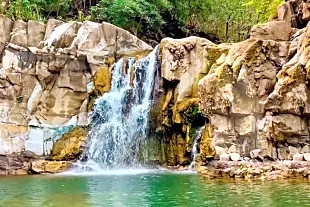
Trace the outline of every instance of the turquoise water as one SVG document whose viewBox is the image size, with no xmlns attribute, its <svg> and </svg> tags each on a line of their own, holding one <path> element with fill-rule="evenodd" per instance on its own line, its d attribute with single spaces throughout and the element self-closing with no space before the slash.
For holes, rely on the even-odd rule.
<svg viewBox="0 0 310 207">
<path fill-rule="evenodd" d="M 149 173 L 144 174 L 85 176 L 44 176 L 0 177 L 0 207 L 81 207 L 106 206 L 129 207 L 133 206 L 144 207 L 152 206 L 165 207 L 182 206 L 186 207 L 203 206 L 209 207 L 224 206 L 248 206 L 285 207 L 310 206 L 310 186 L 308 180 L 290 181 L 263 181 L 256 182 L 225 180 L 208 180 L 196 174 Z"/>
</svg>

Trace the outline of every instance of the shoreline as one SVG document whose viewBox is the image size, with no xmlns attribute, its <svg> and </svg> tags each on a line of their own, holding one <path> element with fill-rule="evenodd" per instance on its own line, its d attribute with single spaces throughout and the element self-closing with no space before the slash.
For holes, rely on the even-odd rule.
<svg viewBox="0 0 310 207">
<path fill-rule="evenodd" d="M 196 168 L 197 172 L 203 176 L 211 179 L 224 178 L 233 178 L 251 180 L 274 180 L 278 179 L 303 178 L 310 179 L 310 161 L 297 161 L 285 160 L 283 161 L 269 161 L 265 162 L 253 161 L 210 161 L 206 166 L 201 165 Z"/>
</svg>

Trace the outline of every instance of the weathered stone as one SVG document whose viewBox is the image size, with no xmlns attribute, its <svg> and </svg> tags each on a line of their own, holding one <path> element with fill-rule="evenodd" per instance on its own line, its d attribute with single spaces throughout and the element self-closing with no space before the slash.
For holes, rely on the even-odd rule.
<svg viewBox="0 0 310 207">
<path fill-rule="evenodd" d="M 27 31 L 27 23 L 21 20 L 18 20 L 14 22 L 13 30 L 12 31 L 10 43 L 17 45 L 17 46 L 26 47 L 28 46 Z"/>
<path fill-rule="evenodd" d="M 250 158 L 248 157 L 244 157 L 243 160 L 246 161 L 250 161 Z"/>
<path fill-rule="evenodd" d="M 236 145 L 231 145 L 233 146 L 230 146 L 228 150 L 228 154 L 234 153 L 238 153 L 238 149 L 237 149 Z"/>
<path fill-rule="evenodd" d="M 263 160 L 264 159 L 263 154 L 261 149 L 254 149 L 256 150 L 252 150 L 250 154 L 252 159 L 256 159 Z"/>
<path fill-rule="evenodd" d="M 240 161 L 241 159 L 241 157 L 239 153 L 231 153 L 229 154 L 232 161 Z"/>
<path fill-rule="evenodd" d="M 31 170 L 36 173 L 44 174 L 45 173 L 59 173 L 64 171 L 68 169 L 69 165 L 69 163 L 65 161 L 52 161 L 40 160 L 36 160 L 38 161 L 34 161 L 30 164 L 32 164 Z"/>
<path fill-rule="evenodd" d="M 303 156 L 304 154 L 304 158 L 306 161 L 310 161 L 310 153 L 304 153 Z"/>
<path fill-rule="evenodd" d="M 293 161 L 303 161 L 304 157 L 304 155 L 302 154 L 296 154 L 294 155 L 293 156 Z"/>
<path fill-rule="evenodd" d="M 65 22 L 63 22 L 59 20 L 53 19 L 49 19 L 47 23 L 46 28 L 44 39 L 45 40 L 49 39 L 54 29 L 64 23 Z"/>
<path fill-rule="evenodd" d="M 226 150 L 224 148 L 217 146 L 215 146 L 215 149 L 216 155 L 220 156 L 221 155 L 226 153 Z"/>
<path fill-rule="evenodd" d="M 220 155 L 220 161 L 230 161 L 230 157 L 231 159 L 230 154 L 226 154 L 224 153 Z"/>
<path fill-rule="evenodd" d="M 310 153 L 310 149 L 309 145 L 305 145 L 301 150 L 302 155 L 303 154 L 306 153 Z"/>
<path fill-rule="evenodd" d="M 295 147 L 291 146 L 288 147 L 290 155 L 293 156 L 296 154 L 299 154 L 300 152 L 300 147 L 299 149 Z"/>
<path fill-rule="evenodd" d="M 57 133 L 67 127 L 73 127 L 77 125 L 84 126 L 88 124 L 88 113 L 87 108 L 88 100 L 94 97 L 88 89 L 88 85 L 93 81 L 100 92 L 96 95 L 100 95 L 110 90 L 111 73 L 115 58 L 119 59 L 125 56 L 140 58 L 146 56 L 153 48 L 125 30 L 106 23 L 101 24 L 88 22 L 81 23 L 73 22 L 64 23 L 57 20 L 49 20 L 46 26 L 42 23 L 31 21 L 25 22 L 21 20 L 13 21 L 0 15 L 0 24 L 1 28 L 0 35 L 0 117 L 0 154 L 5 154 L 5 160 L 8 154 L 15 153 L 21 154 L 26 163 L 30 164 L 30 159 L 36 159 L 43 155 L 49 156 L 53 147 L 51 158 L 59 160 L 69 160 L 77 158 L 86 139 L 86 133 L 74 130 L 75 134 L 63 135 Z M 44 161 L 38 169 L 33 171 L 40 173 L 60 171 L 65 164 L 48 163 Z M 26 167 L 20 164 L 18 160 L 12 164 L 17 163 L 18 167 L 11 170 L 9 168 L 0 174 L 5 173 L 15 174 L 28 172 Z M 105 66 L 104 77 L 101 77 L 102 70 L 96 70 Z M 188 159 L 184 158 L 182 162 L 187 163 Z M 12 159 L 17 159 L 14 155 Z M 6 165 L 10 161 L 5 161 Z"/>
<path fill-rule="evenodd" d="M 77 157 L 81 154 L 83 146 L 86 144 L 87 133 L 84 128 L 79 127 L 77 127 L 63 135 L 60 139 L 57 140 L 53 146 L 53 148 L 51 154 L 51 159 L 56 160 L 75 160 L 79 158 Z"/>
<path fill-rule="evenodd" d="M 115 53 L 121 56 L 127 55 L 129 56 L 133 56 L 144 51 L 148 51 L 148 52 L 152 50 L 151 46 L 140 40 L 136 37 L 132 35 L 128 32 L 111 24 L 105 22 L 101 23 L 103 24 L 86 21 L 82 25 L 77 34 L 76 39 L 72 42 L 76 45 L 72 45 L 71 47 L 76 46 L 80 54 L 87 54 L 88 63 L 97 65 L 105 62 L 101 62 L 100 59 L 104 60 L 104 57 L 108 57 L 108 54 L 113 54 Z M 97 55 L 97 57 L 95 60 L 92 56 Z"/>
<path fill-rule="evenodd" d="M 281 148 L 278 148 L 277 150 L 278 154 L 278 158 L 281 160 L 285 160 L 289 159 L 289 153 L 287 148 L 285 147 Z"/>
<path fill-rule="evenodd" d="M 28 21 L 28 26 L 27 31 L 28 39 L 27 44 L 28 42 L 28 47 L 33 47 L 40 48 L 40 42 L 44 40 L 45 32 L 46 28 L 44 23 L 37 22 L 35 21 L 30 21 L 32 20 Z"/>
<path fill-rule="evenodd" d="M 205 57 L 211 56 L 209 57 L 215 58 L 219 55 L 217 46 L 211 42 L 205 39 L 196 37 L 190 37 L 185 39 L 175 40 L 170 38 L 166 38 L 162 40 L 161 44 L 162 62 L 162 77 L 169 81 L 179 81 L 178 93 L 177 101 L 181 101 L 188 97 L 197 97 L 197 85 L 200 78 L 202 78 L 202 75 L 208 73 L 210 65 Z M 192 62 L 193 58 L 197 61 Z M 205 47 L 208 50 L 204 50 Z"/>
<path fill-rule="evenodd" d="M 261 25 L 257 25 L 252 28 L 250 32 L 250 38 L 255 39 L 267 40 L 284 41 L 288 41 L 290 38 L 293 32 L 292 27 L 291 29 L 290 23 L 288 23 L 284 21 L 272 21 Z"/>
<path fill-rule="evenodd" d="M 13 26 L 13 22 L 12 20 L 8 18 L 3 15 L 1 15 L 0 18 L 0 28 L 4 28 L 6 29 L 1 29 L 0 34 L 0 43 L 5 43 L 9 42 L 11 37 L 10 36 L 11 31 Z"/>
</svg>

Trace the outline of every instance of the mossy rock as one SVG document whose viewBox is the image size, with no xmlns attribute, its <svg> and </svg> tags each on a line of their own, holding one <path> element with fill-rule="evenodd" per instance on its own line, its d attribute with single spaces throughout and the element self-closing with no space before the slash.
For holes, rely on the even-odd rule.
<svg viewBox="0 0 310 207">
<path fill-rule="evenodd" d="M 86 142 L 87 136 L 87 130 L 81 127 L 75 127 L 70 131 L 66 133 L 59 139 L 54 143 L 51 154 L 50 158 L 53 160 L 75 160 L 78 158 L 82 151 L 82 149 Z"/>
</svg>

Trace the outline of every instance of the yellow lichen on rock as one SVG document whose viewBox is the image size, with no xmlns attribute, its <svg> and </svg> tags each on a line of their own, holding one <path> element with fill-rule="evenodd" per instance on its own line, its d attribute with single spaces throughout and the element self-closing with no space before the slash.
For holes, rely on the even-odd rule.
<svg viewBox="0 0 310 207">
<path fill-rule="evenodd" d="M 200 152 L 199 156 L 202 161 L 205 161 L 207 157 L 208 158 L 212 157 L 216 154 L 215 153 L 214 147 L 212 142 L 212 138 L 210 134 L 210 125 L 206 123 L 203 134 L 201 138 L 200 145 Z"/>
<path fill-rule="evenodd" d="M 56 160 L 74 160 L 78 158 L 78 157 L 81 153 L 82 149 L 85 144 L 87 137 L 87 132 L 84 128 L 80 127 L 77 127 L 66 133 L 59 139 L 54 143 L 53 148 L 51 152 L 51 159 Z"/>
<path fill-rule="evenodd" d="M 69 165 L 69 163 L 65 161 L 55 161 L 39 160 L 35 160 L 37 161 L 33 161 L 32 164 L 31 170 L 35 173 L 44 174 L 50 174 L 59 173 L 64 171 L 68 169 Z"/>
</svg>

